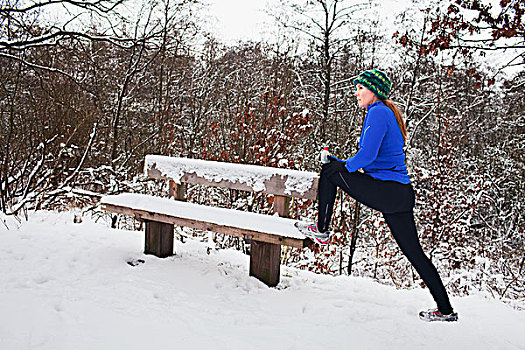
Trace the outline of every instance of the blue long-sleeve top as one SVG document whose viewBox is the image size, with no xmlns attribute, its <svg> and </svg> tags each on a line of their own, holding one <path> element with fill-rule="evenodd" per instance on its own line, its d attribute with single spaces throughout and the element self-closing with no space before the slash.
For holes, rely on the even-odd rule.
<svg viewBox="0 0 525 350">
<path fill-rule="evenodd" d="M 394 114 L 392 110 L 386 106 L 383 102 L 378 101 L 367 107 L 367 114 L 363 126 L 359 142 L 359 151 L 352 157 L 346 160 L 346 167 L 350 173 L 362 169 L 367 174 L 376 179 L 383 180 L 391 180 L 406 184 L 410 183 L 405 162 L 405 155 L 403 150 L 404 142 L 402 134 Z"/>
</svg>

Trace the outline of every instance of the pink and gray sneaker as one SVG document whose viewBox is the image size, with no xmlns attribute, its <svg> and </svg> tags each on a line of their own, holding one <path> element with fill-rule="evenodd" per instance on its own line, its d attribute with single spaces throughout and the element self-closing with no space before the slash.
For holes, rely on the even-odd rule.
<svg viewBox="0 0 525 350">
<path fill-rule="evenodd" d="M 319 232 L 318 227 L 317 229 L 317 224 L 308 224 L 300 222 L 296 222 L 295 227 L 305 236 L 311 239 L 315 243 L 317 243 L 323 246 L 328 244 L 330 236 L 330 231 L 323 232 Z"/>
<path fill-rule="evenodd" d="M 437 309 L 430 309 L 426 311 L 421 311 L 419 314 L 420 319 L 429 322 L 438 321 L 453 322 L 458 320 L 458 315 L 455 311 L 449 314 L 443 314 Z"/>
</svg>

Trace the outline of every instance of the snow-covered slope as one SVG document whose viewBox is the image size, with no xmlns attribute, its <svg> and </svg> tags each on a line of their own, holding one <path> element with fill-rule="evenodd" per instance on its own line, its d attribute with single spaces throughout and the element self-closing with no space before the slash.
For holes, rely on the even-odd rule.
<svg viewBox="0 0 525 350">
<path fill-rule="evenodd" d="M 281 284 L 276 288 L 268 288 L 257 280 L 248 276 L 248 257 L 234 250 L 212 251 L 208 256 L 206 243 L 189 240 L 184 244 L 176 242 L 176 256 L 165 259 L 142 255 L 144 233 L 110 229 L 107 225 L 84 218 L 83 223 L 73 224 L 73 213 L 38 212 L 18 228 L 11 223 L 9 231 L 0 222 L 0 349 L 321 349 L 363 348 L 368 349 L 525 349 L 525 314 L 497 301 L 484 299 L 478 296 L 451 299 L 460 316 L 460 322 L 453 324 L 424 323 L 415 316 L 421 308 L 434 307 L 427 290 L 398 290 L 361 278 L 323 276 L 282 266 Z M 127 261 L 135 261 L 139 265 L 131 266 Z"/>
</svg>

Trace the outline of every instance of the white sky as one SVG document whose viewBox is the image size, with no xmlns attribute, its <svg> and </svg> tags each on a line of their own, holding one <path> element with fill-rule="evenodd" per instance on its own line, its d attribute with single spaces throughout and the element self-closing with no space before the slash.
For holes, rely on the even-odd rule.
<svg viewBox="0 0 525 350">
<path fill-rule="evenodd" d="M 275 38 L 275 34 L 278 29 L 278 25 L 275 21 L 267 12 L 271 11 L 276 13 L 276 7 L 280 4 L 280 0 L 203 0 L 203 3 L 208 6 L 204 8 L 204 16 L 209 19 L 201 24 L 204 29 L 214 34 L 216 38 L 227 44 L 233 44 L 239 41 L 251 40 L 258 41 L 263 40 L 272 42 Z M 395 31 L 393 28 L 393 21 L 396 15 L 404 9 L 412 5 L 411 0 L 382 0 L 374 11 L 380 20 L 381 25 L 385 30 L 389 30 L 389 35 Z"/>
<path fill-rule="evenodd" d="M 259 40 L 269 34 L 275 27 L 272 18 L 264 11 L 270 6 L 277 1 L 267 0 L 206 0 L 209 4 L 208 13 L 210 20 L 206 23 L 202 24 L 206 30 L 214 33 L 218 39 L 226 43 L 234 43 L 240 40 Z"/>
</svg>

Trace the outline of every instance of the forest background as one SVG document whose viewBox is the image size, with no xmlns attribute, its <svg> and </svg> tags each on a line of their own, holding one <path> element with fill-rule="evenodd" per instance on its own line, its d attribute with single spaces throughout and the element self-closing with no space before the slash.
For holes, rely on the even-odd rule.
<svg viewBox="0 0 525 350">
<path fill-rule="evenodd" d="M 456 296 L 479 292 L 525 307 L 524 155 L 525 133 L 525 36 L 522 1 L 435 0 L 411 2 L 388 23 L 381 16 L 382 1 L 283 0 L 268 10 L 276 26 L 270 40 L 225 43 L 204 28 L 201 10 L 206 5 L 197 0 L 164 0 L 152 1 L 98 0 L 76 1 L 0 0 L 0 213 L 22 219 L 35 210 L 66 210 L 80 207 L 84 214 L 105 217 L 96 206 L 101 195 L 126 191 L 167 194 L 166 185 L 141 177 L 145 154 L 157 154 L 317 171 L 319 150 L 326 145 L 341 159 L 355 154 L 364 114 L 357 108 L 352 81 L 364 69 L 381 68 L 394 82 L 391 98 L 403 110 L 409 135 L 406 145 L 408 169 L 417 194 L 416 219 L 423 247 L 437 266 L 449 290 Z M 398 249 L 380 215 L 339 194 L 333 226 L 335 234 L 329 247 L 282 251 L 282 263 L 323 273 L 359 275 L 408 289 L 424 285 Z M 261 212 L 271 212 L 271 196 L 196 187 L 189 188 L 189 199 Z M 292 217 L 312 220 L 315 216 L 315 202 L 293 201 Z M 234 237 L 212 236 L 216 248 L 232 247 L 248 252 L 249 246 Z M 119 226 L 139 228 L 138 224 L 120 217 Z M 194 232 L 195 239 L 208 239 L 208 233 Z"/>
</svg>

